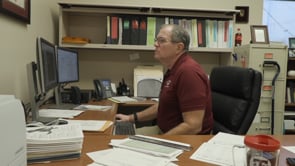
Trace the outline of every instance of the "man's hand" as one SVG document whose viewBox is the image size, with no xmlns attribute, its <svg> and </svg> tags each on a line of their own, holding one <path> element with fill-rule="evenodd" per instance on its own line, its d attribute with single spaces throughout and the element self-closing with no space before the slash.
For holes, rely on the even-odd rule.
<svg viewBox="0 0 295 166">
<path fill-rule="evenodd" d="M 115 114 L 117 115 L 115 116 L 117 121 L 124 121 L 133 122 L 133 117 L 132 119 L 130 115 L 119 114 Z"/>
</svg>

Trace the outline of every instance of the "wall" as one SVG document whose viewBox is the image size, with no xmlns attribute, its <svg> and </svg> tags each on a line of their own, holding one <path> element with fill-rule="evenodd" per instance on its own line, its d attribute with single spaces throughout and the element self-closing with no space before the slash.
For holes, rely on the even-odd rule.
<svg viewBox="0 0 295 166">
<path fill-rule="evenodd" d="M 0 41 L 1 43 L 0 48 L 1 52 L 0 55 L 1 59 L 0 64 L 1 68 L 0 73 L 1 83 L 0 90 L 0 94 L 13 94 L 17 97 L 27 102 L 29 98 L 28 93 L 28 89 L 26 68 L 26 64 L 32 61 L 36 61 L 36 37 L 41 36 L 47 39 L 52 42 L 57 43 L 58 27 L 58 9 L 57 0 L 31 0 L 31 24 L 26 24 L 12 17 L 0 13 L 0 23 L 1 27 L 0 36 L 1 36 Z"/>
<path fill-rule="evenodd" d="M 57 43 L 58 31 L 58 15 L 59 11 L 57 2 L 59 0 L 31 0 L 31 24 L 25 24 L 13 18 L 0 13 L 0 26 L 1 24 L 0 39 L 1 43 L 0 48 L 1 52 L 0 56 L 2 59 L 0 63 L 0 75 L 1 79 L 0 94 L 13 94 L 25 102 L 29 101 L 26 67 L 26 64 L 36 60 L 36 37 L 41 36 L 54 43 Z M 140 52 L 140 59 L 130 61 L 129 56 L 137 52 L 120 51 L 110 52 L 95 52 L 83 50 L 80 57 L 81 62 L 80 67 L 80 71 L 81 81 L 77 84 L 84 88 L 93 88 L 92 79 L 96 77 L 108 77 L 113 78 L 114 82 L 118 83 L 122 77 L 126 78 L 127 83 L 131 84 L 133 77 L 133 69 L 136 65 L 143 64 L 159 64 L 152 57 L 152 52 Z M 63 0 L 68 2 L 79 3 L 84 2 L 94 3 L 129 5 L 155 5 L 172 7 L 195 8 L 211 8 L 220 9 L 227 8 L 234 9 L 234 6 L 243 5 L 250 6 L 250 23 L 238 25 L 242 30 L 244 37 L 243 44 L 250 39 L 249 24 L 258 24 L 262 22 L 262 7 L 263 0 L 223 0 L 222 2 L 218 0 L 188 0 L 184 1 L 174 0 L 155 0 L 147 1 L 131 0 L 127 1 L 111 0 Z M 199 54 L 194 56 L 205 68 L 209 73 L 211 66 L 219 60 L 216 56 Z"/>
</svg>

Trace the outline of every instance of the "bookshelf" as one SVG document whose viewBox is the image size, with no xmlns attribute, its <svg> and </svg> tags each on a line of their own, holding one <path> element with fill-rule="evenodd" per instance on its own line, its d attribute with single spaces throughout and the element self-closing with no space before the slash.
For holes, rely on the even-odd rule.
<svg viewBox="0 0 295 166">
<path fill-rule="evenodd" d="M 197 19 L 225 21 L 233 21 L 238 10 L 228 9 L 219 9 L 215 10 L 211 9 L 198 9 L 164 8 L 137 6 L 125 6 L 90 4 L 73 4 L 62 2 L 60 2 L 59 29 L 59 46 L 81 49 L 93 49 L 116 50 L 124 50 L 153 51 L 155 46 L 141 45 L 113 44 L 106 44 L 107 28 L 107 16 L 125 16 L 158 17 L 180 18 L 193 19 Z M 191 47 L 190 52 L 203 52 L 223 54 L 230 55 L 233 49 L 232 46 L 229 46 L 225 48 Z M 82 44 L 68 43 L 63 43 L 62 38 L 66 36 L 81 37 L 89 39 L 91 42 Z M 234 27 L 233 28 L 229 36 L 233 41 L 233 35 Z M 234 26 L 234 23 L 231 25 Z"/>
<path fill-rule="evenodd" d="M 71 1 L 63 0 L 59 2 L 59 28 L 58 45 L 64 47 L 73 48 L 79 52 L 80 69 L 81 73 L 80 82 L 74 85 L 87 89 L 92 89 L 92 79 L 99 77 L 106 77 L 111 79 L 115 83 L 119 83 L 123 76 L 128 86 L 133 87 L 133 71 L 136 66 L 143 65 L 157 65 L 160 63 L 152 57 L 155 49 L 153 45 L 108 44 L 106 44 L 107 28 L 107 16 L 125 16 L 156 17 L 182 18 L 193 19 L 207 19 L 221 21 L 232 21 L 233 31 L 235 28 L 235 15 L 239 10 L 230 9 L 220 9 L 218 5 L 211 9 L 201 5 L 196 8 L 185 8 L 180 5 L 171 7 L 163 6 L 160 2 L 154 3 L 151 1 L 129 2 L 126 4 L 104 2 L 99 0 L 79 1 Z M 217 66 L 232 65 L 232 57 L 233 47 L 224 48 L 190 47 L 190 53 L 201 65 L 202 63 L 205 70 L 209 74 L 212 68 Z M 91 41 L 79 44 L 71 43 L 64 43 L 62 39 L 67 36 L 87 38 Z M 119 70 L 112 69 L 108 71 L 108 66 L 116 65 Z M 229 38 L 233 40 L 234 32 L 231 32 Z M 132 58 L 132 55 L 138 55 L 138 59 Z"/>
<path fill-rule="evenodd" d="M 295 76 L 291 75 L 289 75 L 289 71 L 292 70 L 294 70 L 295 72 L 295 55 L 294 57 L 295 48 L 288 48 L 288 55 L 287 71 L 287 75 L 286 80 L 287 78 L 286 89 L 286 97 L 285 108 L 284 119 L 288 121 L 293 120 L 293 123 L 295 123 L 295 107 L 294 94 Z M 294 134 L 295 132 L 295 127 L 293 124 L 293 129 L 289 129 L 289 127 L 287 127 L 291 125 L 285 125 L 286 127 L 285 134 Z M 290 96 L 293 95 L 292 97 Z M 294 90 L 291 90 L 292 89 Z"/>
</svg>

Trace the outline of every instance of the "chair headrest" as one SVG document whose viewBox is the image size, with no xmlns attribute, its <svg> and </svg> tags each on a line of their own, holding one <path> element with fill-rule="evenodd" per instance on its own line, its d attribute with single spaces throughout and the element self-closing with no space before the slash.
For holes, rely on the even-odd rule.
<svg viewBox="0 0 295 166">
<path fill-rule="evenodd" d="M 211 87 L 212 91 L 221 93 L 226 94 L 230 96 L 235 96 L 241 98 L 247 99 L 251 97 L 252 88 L 253 82 L 255 78 L 256 71 L 250 68 L 244 68 L 232 66 L 224 66 L 222 67 L 218 67 L 213 69 L 211 73 L 210 78 Z"/>
</svg>

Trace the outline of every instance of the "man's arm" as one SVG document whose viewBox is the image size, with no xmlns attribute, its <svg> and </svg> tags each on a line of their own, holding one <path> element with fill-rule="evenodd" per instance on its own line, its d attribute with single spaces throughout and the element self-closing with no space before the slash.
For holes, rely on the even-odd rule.
<svg viewBox="0 0 295 166">
<path fill-rule="evenodd" d="M 168 135 L 172 135 L 189 134 L 196 134 L 200 132 L 201 132 L 202 129 L 203 119 L 205 111 L 203 110 L 193 110 L 195 111 L 190 111 L 182 113 L 183 119 L 184 122 L 175 127 L 164 134 Z"/>
<path fill-rule="evenodd" d="M 151 106 L 144 110 L 140 112 L 137 112 L 136 114 L 139 122 L 140 121 L 147 121 L 155 119 L 157 116 L 157 114 L 158 104 L 155 104 Z M 136 121 L 134 120 L 134 116 L 133 114 L 129 115 L 118 114 L 117 113 L 116 118 L 118 118 L 120 122 L 120 120 L 124 121 L 128 121 L 132 122 Z"/>
</svg>

